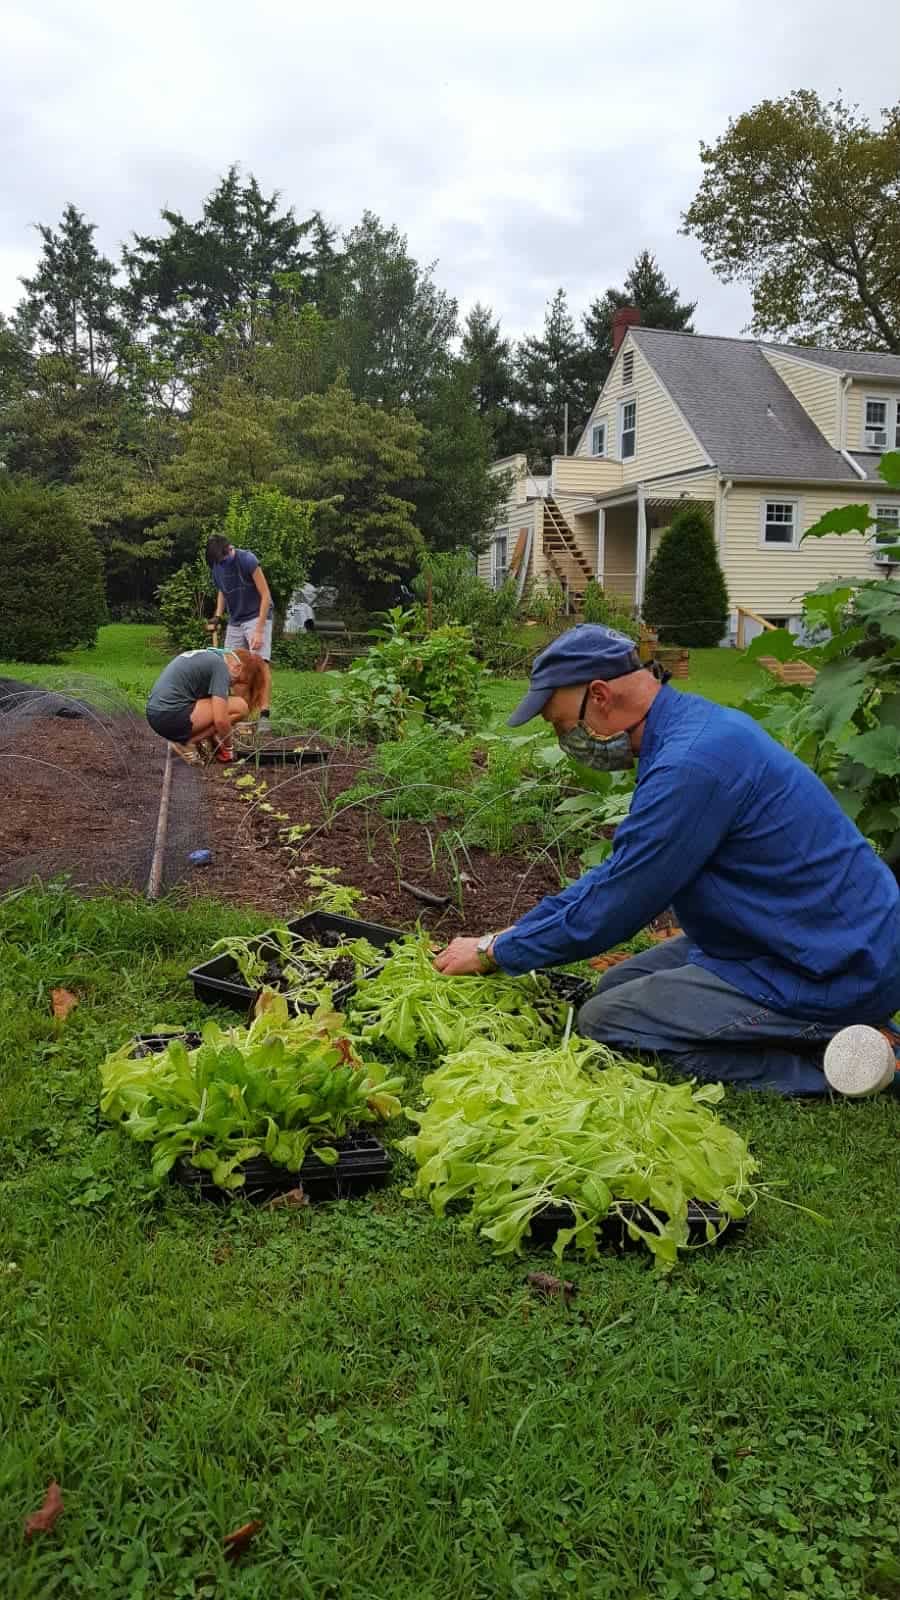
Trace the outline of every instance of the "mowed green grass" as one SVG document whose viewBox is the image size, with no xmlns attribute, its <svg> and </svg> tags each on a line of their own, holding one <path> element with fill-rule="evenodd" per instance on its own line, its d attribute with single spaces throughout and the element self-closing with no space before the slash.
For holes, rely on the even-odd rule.
<svg viewBox="0 0 900 1600">
<path fill-rule="evenodd" d="M 53 888 L 0 902 L 0 1593 L 7 1600 L 197 1600 L 496 1600 L 577 1596 L 587 1600 L 867 1600 L 900 1595 L 900 1526 L 897 1468 L 897 1100 L 808 1106 L 730 1095 L 722 1113 L 750 1139 L 769 1185 L 793 1207 L 763 1198 L 743 1239 L 690 1257 L 664 1278 L 641 1255 L 564 1266 L 579 1288 L 572 1306 L 534 1299 L 524 1275 L 553 1258 L 498 1260 L 461 1226 L 404 1197 L 404 1159 L 388 1192 L 298 1213 L 196 1203 L 173 1186 L 155 1197 L 146 1187 L 147 1152 L 98 1119 L 98 1067 L 107 1050 L 159 1023 L 195 1024 L 203 1017 L 184 976 L 217 936 L 261 925 L 231 908 L 111 899 L 81 902 Z M 21 1525 L 57 1478 L 66 1509 L 53 1532 L 25 1544 Z M 253 1518 L 264 1526 L 236 1567 L 223 1560 L 223 1536 Z M 64 1024 L 50 1018 L 50 988 L 67 986 L 81 1001 Z M 424 1063 L 410 1070 L 411 1098 Z"/>
<path fill-rule="evenodd" d="M 260 928 L 261 918 L 205 903 L 80 902 L 53 888 L 0 902 L 0 1528 L 0 1594 L 12 1600 L 200 1600 L 321 1600 L 556 1600 L 727 1600 L 900 1598 L 896 1264 L 898 1100 L 810 1107 L 730 1095 L 722 1113 L 748 1137 L 774 1192 L 761 1201 L 744 1238 L 660 1277 L 640 1255 L 563 1268 L 579 1285 L 572 1307 L 534 1300 L 524 1274 L 554 1259 L 498 1260 L 455 1219 L 440 1221 L 401 1192 L 410 1170 L 401 1156 L 388 1192 L 300 1213 L 202 1206 L 175 1189 L 148 1191 L 146 1153 L 98 1118 L 99 1064 L 108 1050 L 159 1023 L 196 1025 L 207 1013 L 194 1001 L 184 973 L 218 936 Z M 103 629 L 96 651 L 74 653 L 61 668 L 0 665 L 0 673 L 78 690 L 92 674 L 138 707 L 167 657 L 158 629 L 119 625 Z M 735 652 L 693 651 L 686 689 L 734 702 L 761 679 Z M 274 703 L 312 717 L 331 676 L 277 672 Z M 55 1476 L 67 1508 L 53 1533 L 26 1545 L 21 1526 Z M 223 1536 L 252 1518 L 264 1524 L 250 1552 L 233 1568 L 222 1557 Z M 68 986 L 81 1001 L 64 1025 L 50 1019 L 50 989 Z M 498 679 L 490 688 L 497 715 L 505 715 L 525 685 Z M 411 1100 L 427 1063 L 409 1069 Z"/>
<path fill-rule="evenodd" d="M 101 628 L 95 649 L 69 652 L 58 666 L 0 661 L 0 675 L 75 694 L 90 692 L 91 680 L 100 679 L 108 696 L 110 689 L 121 697 L 123 706 L 142 709 L 151 687 L 171 655 L 161 628 L 152 625 L 112 624 Z M 726 704 L 737 704 L 755 687 L 766 681 L 763 669 L 745 659 L 742 653 L 721 649 L 692 650 L 688 680 L 673 680 L 676 686 Z M 273 677 L 273 710 L 305 714 L 314 722 L 317 708 L 338 675 L 278 669 Z M 492 706 L 498 716 L 505 716 L 525 691 L 526 680 L 496 678 L 488 684 Z"/>
</svg>

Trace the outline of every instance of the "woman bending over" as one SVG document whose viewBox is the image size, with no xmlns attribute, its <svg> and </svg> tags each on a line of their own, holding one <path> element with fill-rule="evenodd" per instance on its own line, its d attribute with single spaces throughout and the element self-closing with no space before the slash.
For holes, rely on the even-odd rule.
<svg viewBox="0 0 900 1600">
<path fill-rule="evenodd" d="M 221 762 L 233 760 L 230 742 L 233 725 L 249 715 L 258 714 L 260 707 L 268 703 L 269 669 L 265 661 L 244 649 L 222 650 L 209 648 L 183 652 L 168 664 L 152 688 L 146 707 L 147 719 L 153 731 L 169 741 L 174 752 L 190 764 L 199 761 L 197 747 L 207 742 Z"/>
</svg>

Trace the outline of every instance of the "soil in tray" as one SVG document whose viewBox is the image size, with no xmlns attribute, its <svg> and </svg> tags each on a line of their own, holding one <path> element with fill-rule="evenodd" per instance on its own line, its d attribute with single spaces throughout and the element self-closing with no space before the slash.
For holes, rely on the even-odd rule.
<svg viewBox="0 0 900 1600">
<path fill-rule="evenodd" d="M 345 809 L 328 822 L 327 806 L 335 796 L 352 787 L 361 771 L 371 764 L 371 751 L 335 749 L 327 766 L 307 768 L 274 781 L 269 773 L 267 799 L 294 824 L 308 824 L 314 839 L 293 858 L 280 843 L 278 822 L 240 799 L 241 792 L 218 770 L 204 774 L 210 790 L 212 865 L 190 883 L 193 891 L 275 912 L 280 919 L 294 912 L 304 898 L 305 870 L 314 865 L 339 867 L 342 882 L 364 892 L 357 915 L 406 930 L 420 922 L 448 937 L 507 926 L 546 895 L 560 891 L 559 873 L 544 856 L 534 861 L 524 854 L 497 856 L 477 847 L 469 848 L 469 864 L 461 856 L 457 864 L 470 881 L 464 881 L 462 912 L 453 902 L 456 890 L 449 858 L 433 867 L 431 844 L 442 832 L 440 819 L 425 826 L 412 820 L 391 824 L 378 813 L 377 803 Z M 400 879 L 452 899 L 449 907 L 429 907 L 399 885 Z M 579 869 L 574 861 L 568 866 L 575 876 Z"/>
</svg>

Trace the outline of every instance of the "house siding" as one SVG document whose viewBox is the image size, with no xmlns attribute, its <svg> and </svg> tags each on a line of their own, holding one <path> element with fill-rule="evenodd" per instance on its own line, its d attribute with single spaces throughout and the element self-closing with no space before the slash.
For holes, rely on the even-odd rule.
<svg viewBox="0 0 900 1600">
<path fill-rule="evenodd" d="M 553 457 L 551 480 L 551 489 L 555 498 L 560 502 L 562 495 L 581 499 L 587 496 L 603 495 L 620 486 L 622 481 L 622 468 L 619 462 L 604 458 L 579 456 Z"/>
<path fill-rule="evenodd" d="M 843 489 L 780 485 L 734 485 L 725 500 L 722 562 L 732 607 L 742 605 L 767 615 L 793 615 L 800 612 L 802 594 L 820 584 L 838 578 L 875 577 L 878 573 L 870 546 L 860 535 L 828 536 L 800 544 L 798 548 L 781 549 L 761 546 L 761 504 L 766 500 L 799 500 L 799 527 L 803 532 L 834 506 L 873 501 L 871 487 L 860 483 Z M 900 500 L 900 495 L 878 495 L 880 501 Z"/>
<path fill-rule="evenodd" d="M 805 410 L 832 448 L 840 448 L 840 374 L 835 370 L 811 366 L 763 347 L 762 353 Z"/>
<path fill-rule="evenodd" d="M 621 463 L 621 484 L 627 486 L 660 474 L 674 472 L 705 464 L 707 457 L 639 348 L 626 336 L 576 451 L 576 458 L 589 457 L 592 424 L 604 416 L 607 421 L 607 447 L 609 460 L 619 461 L 619 406 L 621 401 L 633 398 L 637 400 L 636 456 Z M 630 350 L 634 356 L 633 382 L 626 387 L 622 384 L 623 355 Z"/>
<path fill-rule="evenodd" d="M 527 486 L 528 474 L 526 456 L 522 454 L 495 464 L 492 470 L 496 473 L 507 473 L 511 475 L 510 490 L 495 522 L 495 532 L 505 528 L 509 534 L 509 555 L 511 559 L 521 530 L 535 527 L 535 508 L 541 506 L 542 502 L 527 499 Z M 477 570 L 479 578 L 490 585 L 492 578 L 492 547 L 489 543 L 486 550 L 478 554 Z M 535 548 L 533 544 L 532 560 L 534 561 Z"/>
</svg>

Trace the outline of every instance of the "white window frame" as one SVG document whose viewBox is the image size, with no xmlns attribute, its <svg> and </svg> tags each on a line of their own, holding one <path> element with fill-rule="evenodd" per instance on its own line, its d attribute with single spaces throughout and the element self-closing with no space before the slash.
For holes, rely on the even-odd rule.
<svg viewBox="0 0 900 1600">
<path fill-rule="evenodd" d="M 900 502 L 878 502 L 873 504 L 871 508 L 872 514 L 877 520 L 884 520 L 891 515 L 896 518 L 893 532 L 875 529 L 873 548 L 873 555 L 878 556 L 882 549 L 895 548 L 900 547 Z"/>
<path fill-rule="evenodd" d="M 634 460 L 637 453 L 637 396 L 634 395 L 623 399 L 619 403 L 619 426 L 618 430 L 619 458 L 621 462 Z M 624 452 L 624 436 L 627 431 L 633 434 L 633 450 L 626 456 Z M 633 426 L 629 429 L 625 428 L 625 417 L 626 409 L 632 405 L 634 409 Z"/>
<path fill-rule="evenodd" d="M 494 529 L 491 550 L 491 588 L 499 589 L 508 576 L 509 550 L 509 527 Z M 505 545 L 505 558 L 501 568 L 498 564 L 498 547 L 501 542 Z"/>
<path fill-rule="evenodd" d="M 799 497 L 789 495 L 785 496 L 761 496 L 760 508 L 759 544 L 761 548 L 770 551 L 780 550 L 785 551 L 798 549 L 800 541 L 801 513 L 801 501 Z M 768 508 L 772 505 L 791 505 L 794 509 L 792 538 L 790 542 L 771 540 L 766 539 L 766 528 L 769 521 Z M 782 526 L 788 525 L 782 522 Z"/>
<path fill-rule="evenodd" d="M 862 449 L 866 451 L 884 451 L 900 448 L 900 400 L 888 393 L 881 394 L 865 394 L 863 398 L 863 412 Z M 880 430 L 868 424 L 867 413 L 869 404 L 876 404 L 884 407 L 884 429 Z M 884 433 L 884 443 L 871 442 L 868 434 L 880 431 Z"/>
<path fill-rule="evenodd" d="M 607 453 L 607 424 L 606 419 L 602 418 L 591 424 L 591 455 L 596 458 L 605 458 Z M 597 433 L 602 433 L 602 448 L 597 448 Z"/>
</svg>

